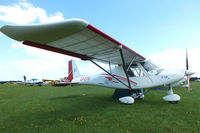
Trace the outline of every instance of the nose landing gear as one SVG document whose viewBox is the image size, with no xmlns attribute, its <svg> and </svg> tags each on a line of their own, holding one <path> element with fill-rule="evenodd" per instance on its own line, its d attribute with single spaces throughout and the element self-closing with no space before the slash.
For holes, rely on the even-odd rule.
<svg viewBox="0 0 200 133">
<path fill-rule="evenodd" d="M 177 104 L 180 99 L 180 96 L 178 95 L 173 93 L 173 90 L 171 86 L 167 89 L 167 91 L 168 95 L 162 98 L 166 101 L 167 101 L 172 104 Z"/>
</svg>

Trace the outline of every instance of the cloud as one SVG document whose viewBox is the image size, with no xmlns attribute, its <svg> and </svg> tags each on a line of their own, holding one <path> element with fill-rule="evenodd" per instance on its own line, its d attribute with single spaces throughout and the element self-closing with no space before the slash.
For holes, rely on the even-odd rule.
<svg viewBox="0 0 200 133">
<path fill-rule="evenodd" d="M 16 42 L 18 43 L 14 42 L 16 43 L 12 43 L 11 46 L 13 48 L 24 48 L 25 46 L 20 43 Z"/>
<path fill-rule="evenodd" d="M 79 70 L 82 75 L 93 75 L 98 74 L 104 72 L 104 71 L 92 63 L 88 61 L 84 63 L 86 65 L 81 64 L 84 62 L 80 61 L 82 62 L 76 61 L 78 63 L 76 63 Z M 108 64 L 101 63 L 97 62 L 98 64 L 106 70 L 110 69 L 109 68 Z"/>
<path fill-rule="evenodd" d="M 54 60 L 58 60 L 56 61 L 61 60 L 66 60 L 66 58 L 72 58 L 76 59 L 74 57 L 70 57 L 65 55 L 53 52 L 41 49 L 33 47 L 27 46 L 17 42 L 15 42 L 10 45 L 12 49 L 13 48 L 22 48 L 25 52 L 27 54 L 35 56 L 40 58 Z"/>
<path fill-rule="evenodd" d="M 150 59 L 161 67 L 163 68 L 176 69 L 186 69 L 186 50 L 184 49 L 170 49 L 172 50 L 168 50 L 158 53 L 157 53 L 148 57 Z M 200 54 L 200 48 L 196 48 L 194 49 L 188 49 L 189 68 L 189 70 L 196 72 L 194 76 L 196 76 L 200 77 L 200 64 L 198 60 L 199 60 Z"/>
<path fill-rule="evenodd" d="M 55 71 L 67 67 L 67 63 L 66 62 L 54 61 L 56 60 L 52 61 L 41 59 L 27 59 L 25 60 L 18 60 L 10 62 L 17 68 L 14 69 L 20 70 L 18 71 L 25 73 L 26 75 L 27 73 L 29 77 L 40 77 L 40 78 L 45 76 L 52 72 L 56 75 Z M 65 72 L 67 72 L 66 70 Z M 61 76 L 60 74 L 59 76 Z"/>
<path fill-rule="evenodd" d="M 25 59 L 15 60 L 11 61 L 7 61 L 1 62 L 2 66 L 1 64 L 0 70 L 2 70 L 1 77 L 1 78 L 9 80 L 13 79 L 14 80 L 19 80 L 21 79 L 23 75 L 25 75 L 29 78 L 50 78 L 55 79 L 62 77 L 67 76 L 67 61 L 72 58 L 71 57 L 57 53 L 52 52 L 31 47 L 24 45 L 18 42 L 15 42 L 11 44 L 11 48 L 19 48 L 26 52 L 21 54 L 30 55 L 35 58 Z M 33 5 L 25 0 L 7 6 L 1 5 L 0 6 L 0 21 L 9 22 L 9 23 L 18 24 L 42 23 L 49 22 L 64 20 L 63 15 L 61 12 L 56 12 L 52 14 L 47 14 L 47 12 L 43 9 L 42 8 L 33 6 Z"/>
<path fill-rule="evenodd" d="M 128 41 L 123 44 L 126 44 L 128 46 L 134 45 L 136 43 L 133 41 Z"/>
<path fill-rule="evenodd" d="M 41 23 L 57 21 L 64 20 L 63 14 L 61 12 L 57 12 L 49 15 L 47 13 L 45 10 L 39 7 L 36 7 L 26 1 L 19 1 L 21 2 L 17 3 L 7 6 L 1 5 L 0 8 L 0 20 L 6 22 L 8 22 L 16 24 L 23 24 L 34 23 L 38 21 Z"/>
<path fill-rule="evenodd" d="M 28 79 L 33 78 L 37 78 L 41 79 L 45 78 L 50 79 L 58 79 L 62 77 L 66 77 L 68 69 L 67 68 L 67 64 L 66 62 L 56 61 L 41 59 L 22 59 L 24 60 L 19 60 L 9 61 L 1 63 L 0 67 L 1 73 L 0 80 L 23 80 L 22 76 L 25 75 L 26 75 Z"/>
<path fill-rule="evenodd" d="M 9 75 L 5 76 L 4 77 L 4 78 L 9 77 L 7 78 L 8 80 L 12 79 L 17 80 L 21 79 L 23 75 L 25 75 L 29 78 L 44 78 L 57 79 L 68 76 L 68 61 L 72 59 L 76 60 L 80 60 L 79 59 L 65 55 L 49 51 L 32 47 L 24 45 L 18 42 L 15 42 L 11 44 L 10 47 L 15 49 L 19 48 L 23 50 L 25 55 L 30 55 L 35 58 L 26 59 L 14 60 L 5 64 L 2 65 L 5 66 L 10 66 L 7 68 L 1 68 L 0 66 L 0 69 L 5 71 L 8 72 L 8 68 L 10 70 Z M 82 63 L 80 63 L 80 66 L 82 66 Z M 14 67 L 14 68 L 12 67 L 13 65 Z M 17 75 L 19 76 L 14 76 Z"/>
<path fill-rule="evenodd" d="M 132 45 L 135 43 L 132 41 L 129 43 Z"/>
</svg>

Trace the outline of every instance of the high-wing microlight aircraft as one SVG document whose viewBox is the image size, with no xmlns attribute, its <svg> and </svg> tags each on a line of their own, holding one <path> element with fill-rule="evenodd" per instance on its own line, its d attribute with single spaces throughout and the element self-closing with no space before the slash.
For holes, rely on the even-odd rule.
<svg viewBox="0 0 200 133">
<path fill-rule="evenodd" d="M 69 62 L 69 67 L 71 71 L 69 74 L 68 80 L 72 83 L 69 84 L 81 84 L 94 85 L 108 87 L 116 89 L 113 96 L 115 98 L 119 98 L 119 101 L 123 103 L 130 104 L 134 102 L 134 99 L 142 99 L 147 91 L 151 88 L 163 86 L 167 88 L 168 95 L 162 98 L 166 101 L 168 101 L 171 103 L 176 103 L 180 100 L 180 96 L 173 93 L 173 87 L 179 85 L 183 80 L 185 76 L 187 76 L 188 82 L 188 90 L 189 88 L 189 76 L 195 73 L 188 70 L 188 63 L 186 59 L 186 70 L 167 70 L 158 68 L 158 67 L 144 57 L 134 51 L 108 35 L 93 26 L 86 21 L 81 19 L 70 19 L 61 22 L 51 23 L 46 24 L 24 25 L 7 25 L 3 26 L 0 30 L 5 34 L 11 38 L 18 41 L 23 41 L 24 45 L 30 46 L 47 50 L 79 58 L 82 60 L 91 62 L 103 70 L 105 72 L 100 74 L 92 76 L 81 76 L 78 70 L 73 61 Z M 115 64 L 115 67 L 108 70 L 105 70 L 98 62 L 106 63 L 110 66 Z"/>
</svg>

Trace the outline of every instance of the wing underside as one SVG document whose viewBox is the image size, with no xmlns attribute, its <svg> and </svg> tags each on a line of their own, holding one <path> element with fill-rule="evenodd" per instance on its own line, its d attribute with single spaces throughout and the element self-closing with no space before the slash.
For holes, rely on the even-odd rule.
<svg viewBox="0 0 200 133">
<path fill-rule="evenodd" d="M 114 39 L 109 36 L 96 28 L 87 22 L 86 21 L 77 19 L 78 20 L 67 20 L 62 22 L 49 24 L 32 25 L 26 26 L 5 26 L 1 28 L 1 31 L 8 36 L 14 39 L 19 41 L 23 41 L 23 44 L 44 49 L 64 54 L 87 60 L 91 59 L 103 62 L 114 64 L 122 64 L 121 56 L 119 50 L 122 49 L 124 57 L 127 65 L 134 59 L 135 62 L 141 61 L 145 60 L 145 58 Z"/>
</svg>

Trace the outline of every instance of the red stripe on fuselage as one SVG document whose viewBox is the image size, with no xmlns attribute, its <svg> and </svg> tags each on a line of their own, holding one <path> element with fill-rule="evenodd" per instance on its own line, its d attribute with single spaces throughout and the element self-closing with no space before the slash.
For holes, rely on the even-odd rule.
<svg viewBox="0 0 200 133">
<path fill-rule="evenodd" d="M 117 75 L 112 75 L 119 79 L 126 81 L 129 81 L 125 78 Z M 130 82 L 136 84 L 137 86 L 137 83 L 131 80 L 129 80 Z M 110 75 L 108 74 L 100 74 L 103 75 Z M 107 76 L 106 78 L 108 78 Z"/>
</svg>

